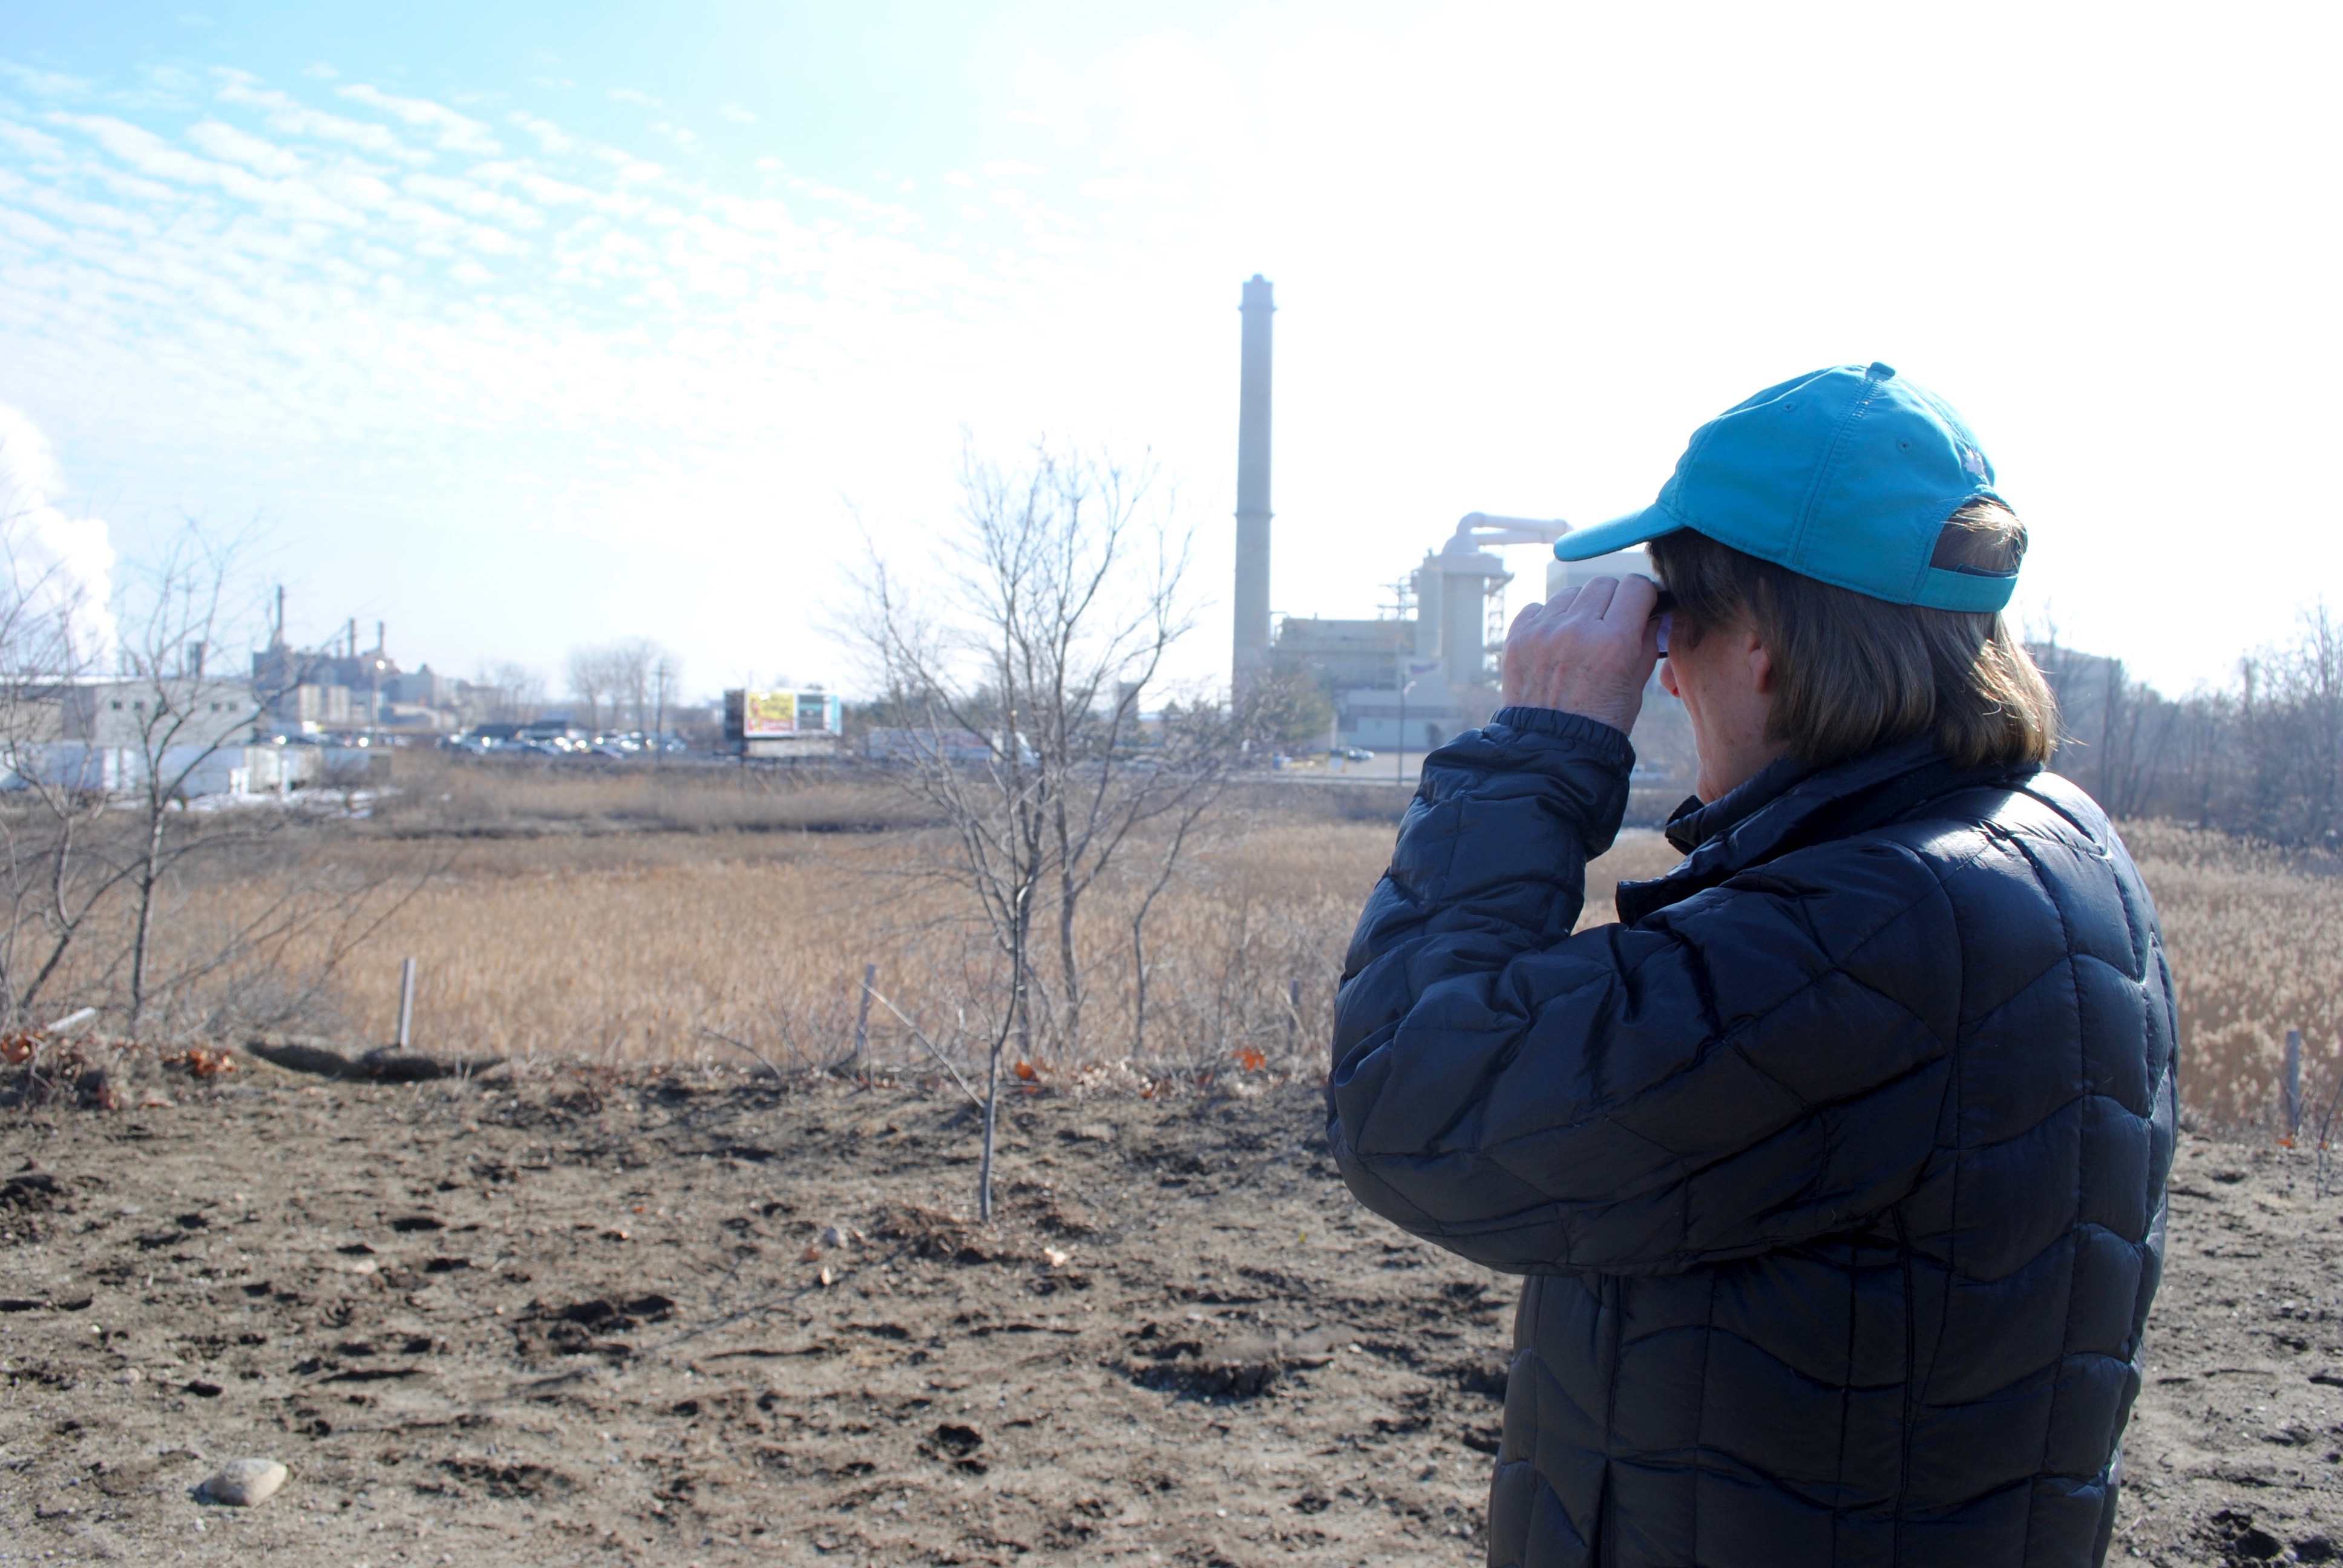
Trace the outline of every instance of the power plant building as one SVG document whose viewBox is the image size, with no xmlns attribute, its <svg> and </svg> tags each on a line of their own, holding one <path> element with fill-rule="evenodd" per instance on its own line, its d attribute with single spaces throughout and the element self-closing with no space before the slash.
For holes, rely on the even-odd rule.
<svg viewBox="0 0 2343 1568">
<path fill-rule="evenodd" d="M 1274 616 L 1271 607 L 1271 413 L 1273 295 L 1272 284 L 1258 273 L 1243 285 L 1232 690 L 1242 702 L 1266 671 L 1316 683 L 1333 700 L 1336 744 L 1406 750 L 1426 749 L 1485 721 L 1499 704 L 1502 649 L 1507 628 L 1505 588 L 1513 579 L 1497 550 L 1506 545 L 1551 544 L 1570 530 L 1567 522 L 1468 513 L 1399 585 L 1391 615 L 1369 620 Z M 1599 577 L 1650 572 L 1648 556 L 1634 548 L 1577 563 L 1548 562 L 1545 587 L 1547 596 Z"/>
</svg>

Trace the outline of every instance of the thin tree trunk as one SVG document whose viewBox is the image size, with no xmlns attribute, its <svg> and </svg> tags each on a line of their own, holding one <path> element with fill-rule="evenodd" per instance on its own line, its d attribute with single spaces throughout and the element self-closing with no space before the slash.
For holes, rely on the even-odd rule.
<svg viewBox="0 0 2343 1568">
<path fill-rule="evenodd" d="M 1081 1061 L 1081 1019 L 1084 995 L 1080 977 L 1075 940 L 1077 903 L 1080 896 L 1069 880 L 1061 883 L 1059 926 L 1060 959 L 1063 975 L 1065 1010 L 1062 1045 L 1068 1063 Z"/>
<path fill-rule="evenodd" d="M 989 1059 L 985 1094 L 980 1173 L 979 1218 L 980 1222 L 989 1224 L 992 1217 L 993 1185 L 992 1179 L 1000 1081 L 1000 1061 L 1006 1038 L 997 1037 Z"/>
<path fill-rule="evenodd" d="M 989 1224 L 993 1215 L 993 1171 L 999 1098 L 1001 1090 L 1001 1059 L 1011 1030 L 1031 1030 L 1026 1007 L 1029 990 L 1026 979 L 1029 920 L 1021 917 L 1012 923 L 1011 950 L 1012 991 L 1007 1026 L 996 1033 L 988 1061 L 980 1172 L 979 1221 Z"/>
<path fill-rule="evenodd" d="M 1134 963 L 1134 985 L 1132 1056 L 1135 1061 L 1143 1055 L 1145 1021 L 1148 999 L 1148 974 L 1143 940 L 1143 926 L 1146 911 L 1143 906 L 1133 917 L 1131 931 Z"/>
<path fill-rule="evenodd" d="M 159 879 L 159 856 L 165 832 L 166 802 L 157 799 L 150 782 L 149 799 L 150 820 L 146 849 L 140 869 L 138 914 L 133 957 L 131 982 L 130 1030 L 133 1040 L 136 1038 L 145 1015 L 146 978 L 150 956 L 152 925 L 156 890 Z"/>
</svg>

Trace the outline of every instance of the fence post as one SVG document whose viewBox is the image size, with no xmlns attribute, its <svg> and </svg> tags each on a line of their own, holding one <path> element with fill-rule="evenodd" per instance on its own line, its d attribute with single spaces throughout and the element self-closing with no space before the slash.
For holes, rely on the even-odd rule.
<svg viewBox="0 0 2343 1568">
<path fill-rule="evenodd" d="M 1301 982 L 1298 978 L 1289 979 L 1287 998 L 1289 1005 L 1289 1012 L 1285 1030 L 1287 1049 L 1290 1053 L 1296 1049 L 1300 1023 L 1299 1011 Z"/>
<path fill-rule="evenodd" d="M 2298 1133 L 2301 1113 L 2301 1037 L 2299 1030 L 2288 1030 L 2285 1035 L 2283 1091 L 2288 1138 L 2292 1141 Z"/>
<path fill-rule="evenodd" d="M 397 1048 L 402 1051 L 409 1049 L 417 965 L 417 960 L 410 957 L 403 960 L 397 1030 Z"/>
<path fill-rule="evenodd" d="M 852 1059 L 856 1066 L 860 1066 L 865 1052 L 869 1010 L 875 982 L 876 964 L 866 964 L 864 971 L 854 1037 Z"/>
</svg>

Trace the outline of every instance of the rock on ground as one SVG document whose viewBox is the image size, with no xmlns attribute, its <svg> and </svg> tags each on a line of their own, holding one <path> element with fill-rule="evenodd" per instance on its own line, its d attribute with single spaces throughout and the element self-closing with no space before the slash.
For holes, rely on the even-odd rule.
<svg viewBox="0 0 2343 1568">
<path fill-rule="evenodd" d="M 248 1458 L 230 1462 L 206 1482 L 200 1491 L 207 1501 L 229 1506 L 256 1507 L 277 1493 L 289 1475 L 287 1466 L 266 1459 Z"/>
</svg>

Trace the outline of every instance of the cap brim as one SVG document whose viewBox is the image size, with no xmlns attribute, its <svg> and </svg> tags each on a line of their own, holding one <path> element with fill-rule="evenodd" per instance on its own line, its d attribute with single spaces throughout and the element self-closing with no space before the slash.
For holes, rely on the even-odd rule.
<svg viewBox="0 0 2343 1568">
<path fill-rule="evenodd" d="M 1573 529 L 1554 545 L 1554 555 L 1562 561 L 1582 561 L 1639 544 L 1687 526 L 1656 505 L 1582 529 Z"/>
</svg>

